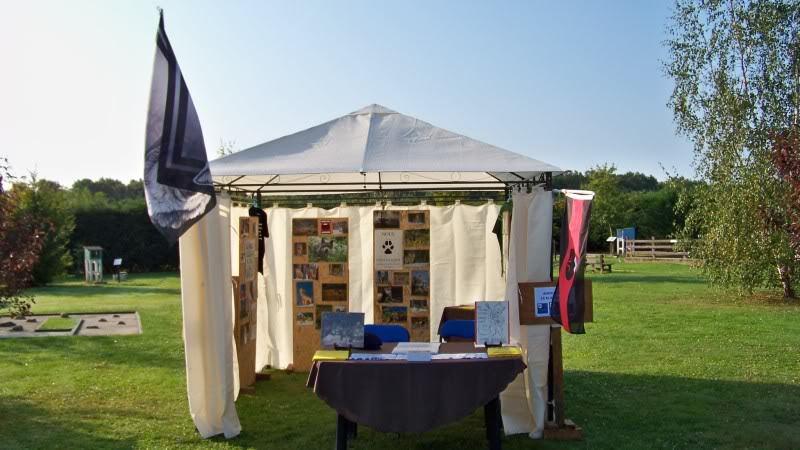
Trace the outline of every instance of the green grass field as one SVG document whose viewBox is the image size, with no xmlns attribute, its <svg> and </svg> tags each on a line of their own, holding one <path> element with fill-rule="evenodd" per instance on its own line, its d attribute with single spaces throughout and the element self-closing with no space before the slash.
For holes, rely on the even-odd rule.
<svg viewBox="0 0 800 450">
<path fill-rule="evenodd" d="M 567 415 L 584 428 L 586 439 L 578 443 L 535 442 L 522 435 L 504 439 L 504 448 L 800 448 L 800 308 L 760 295 L 758 299 L 740 298 L 710 288 L 685 265 L 616 264 L 615 273 L 595 276 L 595 323 L 587 325 L 587 335 L 565 337 L 564 351 Z M 242 395 L 236 403 L 244 432 L 233 440 L 198 438 L 189 416 L 186 395 L 178 276 L 172 274 L 133 275 L 128 283 L 86 287 L 77 279 L 34 291 L 37 301 L 34 312 L 139 310 L 144 331 L 142 335 L 108 337 L 55 337 L 0 340 L 0 448 L 331 448 L 335 437 L 335 413 L 305 387 L 305 375 L 275 372 L 271 381 L 259 382 L 253 395 Z M 420 448 L 485 449 L 482 411 L 463 421 L 420 435 L 384 434 L 361 428 L 352 449 Z"/>
<path fill-rule="evenodd" d="M 50 317 L 40 326 L 39 326 L 37 330 L 44 331 L 67 331 L 72 330 L 78 322 L 76 319 L 72 318 Z"/>
</svg>

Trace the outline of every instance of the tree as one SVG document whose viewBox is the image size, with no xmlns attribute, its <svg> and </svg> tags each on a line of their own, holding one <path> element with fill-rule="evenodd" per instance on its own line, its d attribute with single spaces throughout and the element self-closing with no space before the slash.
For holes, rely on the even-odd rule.
<svg viewBox="0 0 800 450">
<path fill-rule="evenodd" d="M 762 286 L 782 286 L 785 298 L 793 298 L 793 274 L 797 273 L 798 263 L 793 254 L 788 233 L 773 220 L 775 214 L 781 215 L 779 221 L 785 220 L 786 181 L 776 176 L 771 154 L 771 135 L 777 130 L 796 127 L 800 118 L 800 3 L 769 0 L 677 0 L 668 30 L 669 60 L 664 64 L 665 72 L 675 83 L 669 103 L 679 132 L 694 142 L 696 175 L 706 183 L 694 190 L 694 208 L 688 212 L 682 236 L 691 240 L 690 250 L 701 262 L 701 268 L 713 283 L 738 287 L 746 291 Z"/>
<path fill-rule="evenodd" d="M 0 309 L 7 308 L 12 316 L 23 316 L 30 312 L 31 305 L 34 301 L 32 297 L 23 294 L 23 289 L 29 286 L 33 276 L 33 268 L 37 261 L 43 242 L 43 237 L 37 220 L 29 214 L 18 212 L 19 200 L 17 193 L 5 191 L 3 183 L 14 181 L 8 172 L 9 166 L 6 158 L 0 158 Z"/>
<path fill-rule="evenodd" d="M 235 140 L 231 140 L 226 142 L 221 139 L 219 146 L 217 150 L 217 156 L 222 157 L 230 155 L 238 151 L 236 149 L 236 145 Z"/>
<path fill-rule="evenodd" d="M 794 252 L 795 262 L 800 262 L 800 131 L 792 130 L 777 134 L 773 138 L 774 143 L 772 157 L 776 170 L 775 175 L 786 182 L 789 186 L 783 203 L 786 209 L 785 214 L 772 216 L 774 220 L 773 225 L 782 228 L 789 236 L 790 245 Z M 789 282 L 793 274 L 781 274 L 781 282 L 789 285 L 790 291 L 792 287 Z"/>
<path fill-rule="evenodd" d="M 590 232 L 590 239 L 596 249 L 598 244 L 604 243 L 607 237 L 614 235 L 613 229 L 624 226 L 623 220 L 626 198 L 620 190 L 619 179 L 614 165 L 603 164 L 587 171 L 586 176 L 588 181 L 580 188 L 596 192 L 592 205 Z"/>
<path fill-rule="evenodd" d="M 43 285 L 49 283 L 55 278 L 63 275 L 71 265 L 71 258 L 68 246 L 74 227 L 74 217 L 67 205 L 67 195 L 64 189 L 57 183 L 50 181 L 37 179 L 36 174 L 32 174 L 28 182 L 14 184 L 12 190 L 17 200 L 17 206 L 15 214 L 32 217 L 39 222 L 39 228 L 43 233 L 43 240 L 38 259 L 33 268 L 33 285 Z"/>
</svg>

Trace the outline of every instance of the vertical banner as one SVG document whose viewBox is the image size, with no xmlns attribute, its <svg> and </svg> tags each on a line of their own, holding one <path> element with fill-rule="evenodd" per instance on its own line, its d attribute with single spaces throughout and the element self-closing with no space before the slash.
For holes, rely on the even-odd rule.
<svg viewBox="0 0 800 450">
<path fill-rule="evenodd" d="M 560 260 L 558 284 L 554 293 L 550 312 L 553 319 L 562 325 L 565 331 L 574 334 L 584 334 L 584 317 L 585 301 L 584 282 L 585 256 L 588 237 L 592 199 L 595 194 L 566 193 L 566 200 L 561 227 L 560 250 Z"/>
<path fill-rule="evenodd" d="M 217 205 L 199 119 L 164 27 L 163 14 L 159 22 L 147 120 L 145 151 L 144 187 L 149 216 L 154 226 L 166 237 L 170 244 L 174 244 L 182 234 Z"/>
</svg>

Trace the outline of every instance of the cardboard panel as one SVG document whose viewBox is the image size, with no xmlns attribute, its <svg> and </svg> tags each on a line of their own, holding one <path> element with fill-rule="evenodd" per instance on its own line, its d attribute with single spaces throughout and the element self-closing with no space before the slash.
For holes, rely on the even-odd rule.
<svg viewBox="0 0 800 450">
<path fill-rule="evenodd" d="M 255 364 L 258 285 L 257 281 L 258 269 L 258 219 L 253 217 L 240 217 L 239 222 L 239 276 L 233 278 L 235 320 L 234 325 L 234 338 L 236 343 L 239 368 L 240 386 L 245 387 L 252 385 L 255 381 L 256 368 Z"/>
<path fill-rule="evenodd" d="M 321 316 L 323 312 L 349 311 L 349 281 L 349 223 L 347 218 L 322 218 L 318 219 L 293 219 L 292 256 L 293 348 L 294 370 L 302 372 L 310 371 L 313 355 L 320 347 L 320 330 Z"/>
<path fill-rule="evenodd" d="M 530 283 L 519 283 L 519 300 L 520 324 L 525 325 L 535 325 L 558 324 L 549 317 L 536 317 L 535 313 L 534 296 L 534 288 L 539 287 L 555 287 L 557 282 L 532 282 Z M 591 279 L 584 279 L 586 296 L 585 301 L 584 322 L 593 322 L 593 302 L 592 283 Z"/>
</svg>

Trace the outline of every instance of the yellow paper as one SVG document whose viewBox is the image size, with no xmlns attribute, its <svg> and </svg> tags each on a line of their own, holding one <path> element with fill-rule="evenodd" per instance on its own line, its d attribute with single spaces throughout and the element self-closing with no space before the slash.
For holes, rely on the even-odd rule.
<svg viewBox="0 0 800 450">
<path fill-rule="evenodd" d="M 346 350 L 317 350 L 313 358 L 313 361 L 328 360 L 347 360 L 349 356 L 349 352 Z"/>
<path fill-rule="evenodd" d="M 497 357 L 521 357 L 522 353 L 520 348 L 515 346 L 508 347 L 491 347 L 487 348 L 487 353 L 490 358 Z"/>
</svg>

